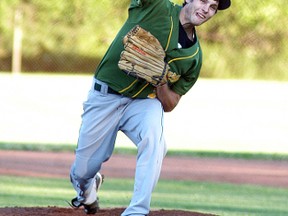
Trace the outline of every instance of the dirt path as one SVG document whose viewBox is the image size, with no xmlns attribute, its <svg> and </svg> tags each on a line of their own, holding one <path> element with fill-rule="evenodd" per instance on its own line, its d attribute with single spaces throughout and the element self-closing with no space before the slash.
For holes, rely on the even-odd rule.
<svg viewBox="0 0 288 216">
<path fill-rule="evenodd" d="M 161 179 L 189 180 L 194 181 L 223 182 L 241 184 L 255 184 L 288 188 L 288 161 L 271 161 L 251 160 L 229 159 L 222 159 L 178 157 L 166 157 L 164 161 L 161 177 Z M 67 152 L 62 153 L 44 152 L 16 151 L 0 151 L 0 175 L 10 175 L 21 176 L 67 178 L 69 175 L 69 170 L 75 154 Z M 102 172 L 107 178 L 120 177 L 129 178 L 133 178 L 134 174 L 135 160 L 135 156 L 131 155 L 113 155 L 111 159 L 103 165 Z"/>
</svg>

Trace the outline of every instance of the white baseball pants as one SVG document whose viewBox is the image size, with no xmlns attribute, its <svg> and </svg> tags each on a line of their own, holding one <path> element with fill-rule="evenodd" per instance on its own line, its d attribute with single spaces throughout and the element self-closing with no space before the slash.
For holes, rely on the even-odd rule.
<svg viewBox="0 0 288 216">
<path fill-rule="evenodd" d="M 163 109 L 159 99 L 132 99 L 120 95 L 107 93 L 107 85 L 99 80 L 94 79 L 86 101 L 84 102 L 83 107 L 82 123 L 80 128 L 77 148 L 75 152 L 75 160 L 72 166 L 70 175 L 72 183 L 77 193 L 78 200 L 82 201 L 87 204 L 92 203 L 96 198 L 96 192 L 92 190 L 96 174 L 101 168 L 102 163 L 106 161 L 111 157 L 114 147 L 117 133 L 120 129 L 136 146 L 138 151 L 137 157 L 133 196 L 129 205 L 121 216 L 126 216 L 147 215 L 149 212 L 152 192 L 158 181 L 161 169 L 163 159 L 166 153 L 166 146 L 163 134 Z M 101 91 L 94 90 L 95 81 L 101 85 Z"/>
</svg>

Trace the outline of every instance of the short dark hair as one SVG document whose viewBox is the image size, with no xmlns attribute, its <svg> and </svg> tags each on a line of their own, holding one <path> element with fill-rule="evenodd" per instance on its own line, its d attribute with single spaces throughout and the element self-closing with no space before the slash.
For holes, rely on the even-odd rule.
<svg viewBox="0 0 288 216">
<path fill-rule="evenodd" d="M 187 0 L 184 0 L 183 4 L 183 8 L 186 4 L 189 4 L 185 1 Z M 192 2 L 194 0 L 189 1 Z"/>
</svg>

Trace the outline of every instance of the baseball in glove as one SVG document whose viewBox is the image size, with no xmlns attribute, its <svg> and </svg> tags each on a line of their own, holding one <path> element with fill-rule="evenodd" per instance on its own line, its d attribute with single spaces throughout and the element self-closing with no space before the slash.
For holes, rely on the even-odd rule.
<svg viewBox="0 0 288 216">
<path fill-rule="evenodd" d="M 174 82 L 176 73 L 169 72 L 169 65 L 165 61 L 165 52 L 157 38 L 149 32 L 137 25 L 131 30 L 127 33 L 123 39 L 124 49 L 120 55 L 120 59 L 118 63 L 118 67 L 127 74 L 137 78 L 146 80 L 147 82 L 152 84 L 154 86 L 164 85 L 172 74 Z M 177 81 L 180 77 L 176 77 Z"/>
</svg>

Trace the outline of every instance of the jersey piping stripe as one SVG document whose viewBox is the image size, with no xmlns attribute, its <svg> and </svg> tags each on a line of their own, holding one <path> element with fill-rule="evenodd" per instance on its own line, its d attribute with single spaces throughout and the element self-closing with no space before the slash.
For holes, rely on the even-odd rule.
<svg viewBox="0 0 288 216">
<path fill-rule="evenodd" d="M 166 43 L 165 53 L 167 51 L 170 44 L 171 39 L 174 26 L 173 20 L 171 15 L 170 17 L 171 23 L 171 25 L 170 32 L 168 38 L 167 45 Z"/>
<path fill-rule="evenodd" d="M 124 92 L 133 86 L 138 80 L 133 81 L 128 87 L 127 87 L 119 91 L 119 93 L 123 93 Z"/>
<path fill-rule="evenodd" d="M 199 51 L 199 47 L 197 47 L 197 49 L 195 53 L 189 56 L 176 58 L 170 60 L 168 63 L 169 64 L 175 61 L 186 59 L 192 58 L 196 55 L 197 55 Z"/>
<path fill-rule="evenodd" d="M 139 90 L 141 91 L 139 91 L 134 95 L 131 97 L 134 98 L 142 92 L 149 84 L 148 82 L 144 87 Z"/>
</svg>

